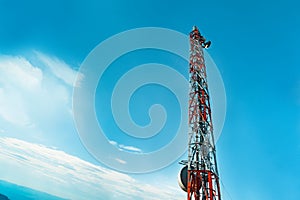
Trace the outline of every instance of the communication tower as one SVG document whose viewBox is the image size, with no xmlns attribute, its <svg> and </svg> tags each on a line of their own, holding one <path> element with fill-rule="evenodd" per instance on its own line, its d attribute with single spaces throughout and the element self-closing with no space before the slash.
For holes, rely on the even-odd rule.
<svg viewBox="0 0 300 200">
<path fill-rule="evenodd" d="M 208 48 L 212 42 L 206 40 L 200 33 L 200 32 L 196 26 L 194 26 L 189 38 L 190 38 L 190 52 L 189 75 L 189 101 L 188 120 L 189 124 L 188 141 L 188 160 L 180 163 L 185 165 L 179 173 L 179 184 L 183 190 L 187 192 L 187 200 L 221 200 L 221 196 L 216 156 L 216 150 L 213 132 L 213 127 L 211 113 L 210 100 L 204 56 L 203 48 Z"/>
</svg>

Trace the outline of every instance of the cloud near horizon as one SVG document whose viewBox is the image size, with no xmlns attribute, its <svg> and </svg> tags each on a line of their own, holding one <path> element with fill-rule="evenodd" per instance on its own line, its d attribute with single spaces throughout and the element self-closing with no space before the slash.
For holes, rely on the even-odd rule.
<svg viewBox="0 0 300 200">
<path fill-rule="evenodd" d="M 155 186 L 148 184 L 142 183 L 128 175 L 124 174 L 92 164 L 74 156 L 68 154 L 60 150 L 56 150 L 39 144 L 35 144 L 12 138 L 0 137 L 0 166 L 1 174 L 0 178 L 4 180 L 45 192 L 64 198 L 73 199 L 99 199 L 99 198 L 108 200 L 119 199 L 129 200 L 134 199 L 156 200 L 159 199 L 172 199 L 176 200 L 183 199 L 182 193 L 178 193 L 178 188 Z"/>
</svg>

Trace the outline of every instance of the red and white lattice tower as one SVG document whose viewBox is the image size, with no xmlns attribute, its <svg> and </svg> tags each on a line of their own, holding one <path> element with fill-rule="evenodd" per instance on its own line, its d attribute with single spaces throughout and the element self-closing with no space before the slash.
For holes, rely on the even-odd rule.
<svg viewBox="0 0 300 200">
<path fill-rule="evenodd" d="M 187 193 L 187 200 L 221 200 L 219 178 L 217 166 L 215 142 L 214 143 L 213 127 L 211 115 L 210 98 L 208 88 L 206 69 L 204 57 L 203 48 L 208 48 L 210 45 L 210 41 L 206 42 L 205 38 L 200 33 L 197 27 L 194 27 L 192 32 L 190 34 L 190 52 L 189 75 L 190 86 L 189 87 L 189 116 L 188 151 L 188 160 L 183 162 L 186 166 L 182 169 L 179 177 L 181 186 Z"/>
</svg>

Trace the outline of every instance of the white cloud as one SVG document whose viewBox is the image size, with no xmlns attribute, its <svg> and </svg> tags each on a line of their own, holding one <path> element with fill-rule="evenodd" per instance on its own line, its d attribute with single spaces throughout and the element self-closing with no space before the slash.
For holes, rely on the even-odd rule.
<svg viewBox="0 0 300 200">
<path fill-rule="evenodd" d="M 82 160 L 74 156 L 69 155 L 62 151 L 49 148 L 45 146 L 26 142 L 17 139 L 0 137 L 0 163 L 1 179 L 42 191 L 65 198 L 74 199 L 121 199 L 125 200 L 138 199 L 152 200 L 163 199 L 183 199 L 184 197 L 177 188 L 153 186 L 148 184 L 142 183 L 133 178 L 128 175 L 124 174 L 98 166 Z"/>
<path fill-rule="evenodd" d="M 117 143 L 117 142 L 110 140 L 109 143 L 115 146 L 119 145 Z"/>
<path fill-rule="evenodd" d="M 35 127 L 36 123 L 38 124 L 42 121 L 52 121 L 48 119 L 60 119 L 63 112 L 68 112 L 70 116 L 71 104 L 71 90 L 65 85 L 53 78 L 53 75 L 42 70 L 41 66 L 34 66 L 30 61 L 23 57 L 17 56 L 0 56 L 0 118 L 14 125 L 30 127 Z M 74 73 L 71 68 L 69 67 L 73 74 Z M 50 59 L 48 59 L 49 63 Z"/>
<path fill-rule="evenodd" d="M 119 148 L 120 150 L 125 151 L 123 150 L 137 153 L 142 153 L 143 151 L 139 148 L 132 146 L 128 146 L 121 144 L 119 144 L 115 141 L 111 141 L 113 140 L 109 141 L 110 143 L 111 144 Z"/>
<path fill-rule="evenodd" d="M 0 116 L 6 121 L 16 125 L 24 126 L 30 123 L 30 121 L 29 117 L 26 112 L 26 108 L 24 106 L 23 102 L 19 100 L 21 98 L 19 94 L 17 93 L 12 92 L 8 90 L 4 90 L 3 88 L 0 88 Z"/>
<path fill-rule="evenodd" d="M 37 51 L 35 52 L 39 60 L 40 60 L 48 67 L 49 67 L 52 72 L 59 78 L 69 85 L 72 86 L 75 84 L 76 77 L 78 76 L 79 81 L 80 80 L 83 78 L 83 74 L 79 74 L 78 72 L 74 70 L 67 64 L 63 61 L 55 57 L 51 57 Z M 77 84 L 80 84 L 78 81 Z M 78 86 L 80 85 L 75 85 Z"/>
<path fill-rule="evenodd" d="M 136 147 L 132 146 L 119 145 L 120 148 L 125 150 L 141 153 L 142 151 L 142 150 Z"/>
<path fill-rule="evenodd" d="M 126 164 L 127 162 L 121 159 L 117 158 L 115 160 L 122 164 Z"/>
<path fill-rule="evenodd" d="M 40 89 L 42 78 L 43 80 L 43 75 L 42 70 L 32 65 L 29 61 L 22 57 L 4 56 L 0 56 L 0 83 L 3 84 L 9 84 L 19 88 L 30 90 Z"/>
<path fill-rule="evenodd" d="M 27 112 L 28 110 L 24 101 L 24 93 L 28 93 L 28 96 L 32 95 L 34 92 L 38 93 L 41 89 L 41 85 L 43 77 L 43 73 L 40 69 L 33 66 L 25 59 L 21 57 L 5 56 L 0 56 L 0 117 L 13 124 L 22 126 L 29 125 L 31 122 L 30 118 Z"/>
</svg>

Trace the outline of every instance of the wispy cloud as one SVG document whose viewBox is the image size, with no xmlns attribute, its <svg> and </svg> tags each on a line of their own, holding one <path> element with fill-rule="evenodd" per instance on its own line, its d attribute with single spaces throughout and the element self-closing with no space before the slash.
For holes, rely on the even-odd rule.
<svg viewBox="0 0 300 200">
<path fill-rule="evenodd" d="M 109 141 L 110 143 L 111 144 L 119 148 L 119 149 L 125 151 L 123 150 L 137 153 L 142 153 L 143 151 L 139 148 L 132 146 L 128 146 L 121 144 L 119 144 L 115 141 L 111 141 L 113 140 Z"/>
<path fill-rule="evenodd" d="M 9 181 L 35 189 L 47 192 L 60 197 L 74 199 L 122 199 L 126 200 L 137 199 L 155 200 L 160 199 L 183 199 L 182 193 L 178 193 L 177 189 L 169 187 L 164 188 L 142 183 L 133 178 L 128 175 L 124 174 L 95 165 L 68 154 L 62 151 L 52 149 L 42 145 L 30 143 L 16 139 L 10 138 L 0 138 L 0 169 L 2 172 L 0 178 Z"/>
<path fill-rule="evenodd" d="M 20 88 L 30 90 L 35 90 L 40 88 L 43 77 L 43 73 L 42 73 L 41 69 L 38 68 L 34 66 L 26 59 L 22 57 L 18 56 L 2 56 L 4 55 L 0 56 L 0 72 L 1 70 L 0 79 L 1 83 L 9 83 L 14 86 Z"/>
<path fill-rule="evenodd" d="M 115 158 L 115 160 L 122 164 L 126 164 L 127 162 L 121 159 L 117 158 Z"/>
<path fill-rule="evenodd" d="M 119 145 L 120 148 L 126 150 L 134 152 L 141 153 L 142 151 L 142 150 L 138 148 L 133 146 Z"/>
<path fill-rule="evenodd" d="M 38 59 L 42 61 L 46 66 L 50 68 L 50 69 L 55 75 L 66 83 L 71 86 L 74 86 L 77 75 L 79 80 L 81 80 L 83 78 L 83 74 L 81 74 L 74 70 L 67 64 L 64 61 L 57 58 L 53 56 L 49 56 L 40 52 L 36 51 L 35 52 L 36 56 L 37 54 Z M 77 82 L 77 84 L 81 83 L 79 82 Z M 79 85 L 75 85 L 77 86 L 79 86 Z"/>
<path fill-rule="evenodd" d="M 0 116 L 6 121 L 15 125 L 24 126 L 30 124 L 30 120 L 25 107 L 22 101 L 20 101 L 21 95 L 12 91 L 10 91 L 6 89 L 0 88 Z"/>
<path fill-rule="evenodd" d="M 0 117 L 13 124 L 22 126 L 29 125 L 31 122 L 27 106 L 24 100 L 24 93 L 31 95 L 34 93 L 39 93 L 41 90 L 41 85 L 43 77 L 43 73 L 40 69 L 33 66 L 26 59 L 21 57 L 5 56 L 0 56 Z"/>
</svg>

